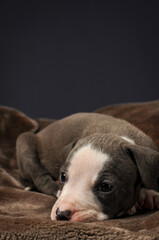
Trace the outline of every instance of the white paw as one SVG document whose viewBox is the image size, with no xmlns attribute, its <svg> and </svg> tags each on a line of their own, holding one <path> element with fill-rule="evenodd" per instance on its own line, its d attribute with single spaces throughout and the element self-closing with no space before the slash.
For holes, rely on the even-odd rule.
<svg viewBox="0 0 159 240">
<path fill-rule="evenodd" d="M 25 187 L 24 190 L 27 191 L 31 191 L 33 189 L 29 186 L 27 187 Z"/>
</svg>

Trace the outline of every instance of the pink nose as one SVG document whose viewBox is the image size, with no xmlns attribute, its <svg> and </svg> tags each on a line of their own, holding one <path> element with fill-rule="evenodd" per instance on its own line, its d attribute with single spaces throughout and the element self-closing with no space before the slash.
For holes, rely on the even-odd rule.
<svg viewBox="0 0 159 240">
<path fill-rule="evenodd" d="M 71 210 L 68 210 L 60 211 L 58 207 L 56 210 L 56 220 L 69 220 L 71 218 L 72 214 Z"/>
</svg>

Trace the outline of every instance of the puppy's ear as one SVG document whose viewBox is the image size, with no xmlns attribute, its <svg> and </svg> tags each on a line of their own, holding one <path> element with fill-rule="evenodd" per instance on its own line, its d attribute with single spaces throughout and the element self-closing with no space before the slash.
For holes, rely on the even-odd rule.
<svg viewBox="0 0 159 240">
<path fill-rule="evenodd" d="M 147 147 L 140 146 L 134 145 L 129 146 L 126 150 L 126 151 L 136 165 L 139 171 L 142 181 L 146 188 L 151 189 L 153 189 L 157 191 L 159 190 L 159 152 L 158 152 Z"/>
</svg>

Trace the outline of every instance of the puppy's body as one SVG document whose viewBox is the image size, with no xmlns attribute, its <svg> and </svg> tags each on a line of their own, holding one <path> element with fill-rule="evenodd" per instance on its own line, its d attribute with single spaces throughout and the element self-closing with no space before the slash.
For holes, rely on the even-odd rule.
<svg viewBox="0 0 159 240">
<path fill-rule="evenodd" d="M 79 140 L 96 133 L 106 133 L 106 134 L 110 133 L 118 136 L 122 136 L 132 140 L 138 145 L 153 148 L 151 149 L 156 149 L 155 145 L 149 137 L 127 122 L 123 120 L 117 119 L 110 116 L 103 115 L 92 113 L 81 113 L 79 114 L 75 114 L 58 121 L 57 121 L 41 131 L 36 135 L 40 138 L 41 148 L 41 154 L 40 158 L 42 163 L 50 174 L 53 174 L 57 180 L 59 176 L 59 171 L 62 165 L 65 161 L 68 154 L 71 149 L 73 143 Z"/>
<path fill-rule="evenodd" d="M 159 172 L 159 155 L 156 147 L 151 139 L 138 129 L 126 121 L 114 118 L 110 116 L 93 113 L 80 113 L 69 116 L 53 123 L 41 131 L 37 134 L 25 133 L 18 138 L 17 145 L 17 156 L 21 173 L 21 178 L 24 184 L 34 185 L 39 191 L 49 194 L 56 195 L 58 187 L 55 181 L 59 176 L 61 166 L 67 176 L 67 180 L 65 184 L 60 197 L 53 208 L 52 217 L 54 219 L 62 218 L 60 214 L 65 212 L 65 216 L 69 211 L 69 216 L 63 217 L 77 221 L 82 221 L 92 219 L 100 220 L 120 215 L 132 207 L 136 200 L 139 175 L 144 186 L 150 189 L 158 190 L 158 185 L 157 181 Z M 101 182 L 106 180 L 116 187 L 109 193 L 101 194 L 99 186 Z M 77 183 L 85 179 L 82 186 Z M 89 169 L 93 174 L 89 174 Z M 84 170 L 80 172 L 80 168 Z M 68 201 L 65 199 L 73 199 Z"/>
</svg>

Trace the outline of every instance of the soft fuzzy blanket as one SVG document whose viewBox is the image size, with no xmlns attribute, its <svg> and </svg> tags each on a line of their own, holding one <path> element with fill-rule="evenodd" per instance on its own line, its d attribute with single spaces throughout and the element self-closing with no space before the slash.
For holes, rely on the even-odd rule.
<svg viewBox="0 0 159 240">
<path fill-rule="evenodd" d="M 147 212 L 144 211 L 137 215 L 130 217 L 126 216 L 121 218 L 99 222 L 87 223 L 74 223 L 63 221 L 54 222 L 50 220 L 50 215 L 51 209 L 56 199 L 55 198 L 41 193 L 24 191 L 22 186 L 19 181 L 18 170 L 16 160 L 15 145 L 17 136 L 23 132 L 28 131 L 37 132 L 55 120 L 41 119 L 35 120 L 28 117 L 19 111 L 6 107 L 0 107 L 0 239 L 73 239 L 112 239 L 119 240 L 123 239 L 136 240 L 155 240 L 159 239 L 159 211 Z M 134 104 L 120 104 L 106 107 L 96 110 L 96 112 L 107 114 L 126 119 L 138 127 L 150 136 L 159 147 L 159 101 L 154 101 L 154 102 Z"/>
</svg>

